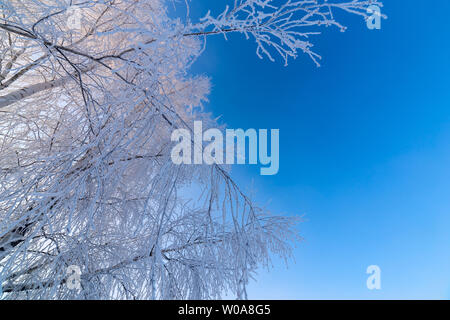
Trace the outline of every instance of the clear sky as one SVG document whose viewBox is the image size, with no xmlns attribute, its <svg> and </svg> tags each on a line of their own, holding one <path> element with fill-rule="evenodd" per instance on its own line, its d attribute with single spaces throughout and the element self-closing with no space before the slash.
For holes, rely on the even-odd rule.
<svg viewBox="0 0 450 320">
<path fill-rule="evenodd" d="M 233 35 L 227 42 L 221 36 L 209 37 L 205 54 L 193 67 L 193 73 L 212 77 L 213 88 L 207 108 L 231 128 L 280 128 L 280 172 L 274 176 L 259 176 L 259 166 L 237 166 L 232 171 L 241 185 L 249 185 L 252 180 L 257 191 L 256 200 L 264 204 L 271 201 L 268 207 L 275 213 L 304 216 L 305 220 L 298 229 L 305 240 L 294 250 L 294 260 L 288 268 L 275 259 L 273 269 L 268 273 L 263 270 L 249 288 L 249 299 L 335 299 L 450 298 L 450 22 L 450 1 L 387 0 L 383 10 L 390 18 L 383 21 L 381 30 L 369 30 L 359 17 L 340 15 L 349 30 L 343 34 L 335 29 L 326 29 L 324 34 L 314 39 L 316 51 L 324 57 L 318 69 L 307 56 L 301 56 L 285 67 L 280 59 L 276 63 L 256 58 L 254 43 Z M 190 3 L 193 14 L 204 14 L 210 7 L 217 13 L 229 0 L 195 0 Z M 371 291 L 366 288 L 366 268 L 373 263 L 381 268 L 381 291 Z"/>
</svg>

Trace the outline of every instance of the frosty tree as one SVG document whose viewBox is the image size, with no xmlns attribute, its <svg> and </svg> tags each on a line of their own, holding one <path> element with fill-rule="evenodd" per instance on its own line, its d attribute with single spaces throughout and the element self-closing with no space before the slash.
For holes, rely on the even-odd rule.
<svg viewBox="0 0 450 320">
<path fill-rule="evenodd" d="M 230 0 L 230 4 L 218 17 L 208 13 L 199 22 L 168 17 L 165 0 L 44 0 L 22 1 L 0 1 L 0 296 L 4 299 L 204 299 L 219 298 L 226 292 L 232 292 L 240 299 L 247 299 L 246 286 L 258 267 L 268 265 L 272 254 L 289 257 L 291 241 L 296 241 L 295 219 L 272 215 L 254 205 L 230 177 L 229 168 L 218 166 L 174 165 L 170 159 L 171 133 L 176 128 L 189 128 L 196 118 L 213 127 L 216 123 L 200 108 L 209 91 L 209 79 L 188 75 L 189 67 L 201 53 L 208 37 L 239 33 L 256 42 L 256 55 L 274 60 L 278 54 L 285 62 L 303 52 L 317 63 L 319 58 L 308 39 L 326 25 L 345 29 L 332 15 L 337 10 L 357 14 L 367 19 L 366 7 L 379 2 L 357 0 L 337 1 L 293 0 L 288 1 L 256 0 Z M 80 291 L 69 287 L 71 265 L 81 269 Z"/>
</svg>

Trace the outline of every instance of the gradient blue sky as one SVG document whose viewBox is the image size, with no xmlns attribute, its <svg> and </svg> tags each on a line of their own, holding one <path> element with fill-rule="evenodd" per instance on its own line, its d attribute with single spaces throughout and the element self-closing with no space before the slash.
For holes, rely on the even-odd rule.
<svg viewBox="0 0 450 320">
<path fill-rule="evenodd" d="M 390 18 L 382 22 L 382 30 L 370 31 L 359 17 L 340 15 L 349 29 L 345 34 L 330 28 L 315 39 L 316 49 L 324 58 L 319 69 L 304 55 L 284 66 L 281 60 L 274 63 L 256 58 L 255 44 L 237 35 L 226 41 L 221 36 L 209 37 L 205 54 L 193 67 L 193 73 L 209 75 L 212 79 L 213 87 L 207 108 L 231 128 L 280 128 L 280 172 L 275 176 L 260 176 L 257 166 L 238 166 L 232 171 L 239 182 L 250 187 L 251 180 L 258 192 L 256 198 L 261 204 L 270 201 L 269 209 L 278 214 L 304 215 L 305 221 L 300 226 L 300 233 L 305 239 L 294 251 L 294 260 L 287 269 L 283 263 L 275 259 L 273 269 L 268 273 L 262 270 L 249 289 L 249 299 L 386 299 L 399 298 L 450 299 L 450 291 L 450 26 L 448 19 L 450 12 L 450 1 L 387 0 L 383 10 Z M 379 265 L 382 271 L 382 290 L 372 292 L 366 288 L 366 267 L 372 264 Z M 229 0 L 193 0 L 190 7 L 194 15 L 204 14 L 211 7 L 216 14 Z"/>
</svg>

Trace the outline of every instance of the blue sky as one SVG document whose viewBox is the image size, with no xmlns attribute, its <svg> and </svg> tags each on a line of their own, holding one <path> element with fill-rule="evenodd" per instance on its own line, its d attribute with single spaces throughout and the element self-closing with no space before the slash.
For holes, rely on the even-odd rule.
<svg viewBox="0 0 450 320">
<path fill-rule="evenodd" d="M 211 77 L 213 86 L 207 108 L 231 128 L 280 128 L 280 172 L 274 176 L 260 176 L 258 166 L 237 166 L 232 170 L 239 184 L 250 187 L 252 181 L 257 190 L 256 201 L 264 204 L 270 201 L 269 207 L 275 214 L 304 215 L 305 221 L 298 227 L 305 240 L 294 250 L 294 260 L 287 268 L 275 258 L 271 272 L 262 271 L 249 288 L 249 298 L 260 299 L 437 299 L 450 299 L 450 82 L 449 1 L 385 1 L 384 11 L 390 18 L 383 21 L 381 30 L 368 30 L 360 18 L 342 14 L 340 19 L 350 28 L 345 34 L 330 28 L 313 40 L 316 51 L 323 56 L 320 69 L 305 55 L 291 61 L 287 68 L 280 59 L 276 63 L 256 58 L 254 43 L 238 35 L 231 36 L 227 42 L 220 36 L 210 37 L 204 54 L 191 70 L 195 74 L 205 74 Z M 366 268 L 373 264 L 380 266 L 382 290 L 372 292 L 366 288 Z M 228 1 L 195 0 L 190 3 L 193 14 L 204 14 L 210 7 L 217 13 Z"/>
</svg>

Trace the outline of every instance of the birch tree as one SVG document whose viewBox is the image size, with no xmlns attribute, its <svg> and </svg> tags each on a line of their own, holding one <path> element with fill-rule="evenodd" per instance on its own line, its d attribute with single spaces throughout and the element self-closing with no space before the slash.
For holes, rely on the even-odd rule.
<svg viewBox="0 0 450 320">
<path fill-rule="evenodd" d="M 0 296 L 5 299 L 216 299 L 231 291 L 238 299 L 247 299 L 246 286 L 260 267 L 269 266 L 272 255 L 289 258 L 292 244 L 299 240 L 296 228 L 297 219 L 272 214 L 254 204 L 248 195 L 232 179 L 229 167 L 216 165 L 174 165 L 170 159 L 171 133 L 176 128 L 190 129 L 194 120 L 201 120 L 211 128 L 218 125 L 203 109 L 210 87 L 209 79 L 193 75 L 188 71 L 191 65 L 202 53 L 209 37 L 238 33 L 255 42 L 257 57 L 276 60 L 278 55 L 285 64 L 302 53 L 318 65 L 320 58 L 309 41 L 325 27 L 346 28 L 334 18 L 334 12 L 341 11 L 367 18 L 367 7 L 379 2 L 358 0 L 336 1 L 290 0 L 285 2 L 268 0 L 232 0 L 220 15 L 214 16 L 209 12 L 199 21 L 169 16 L 166 6 L 173 3 L 162 0 L 25 0 L 0 1 Z M 76 266 L 81 270 L 79 291 L 69 287 L 71 266 Z"/>
</svg>

